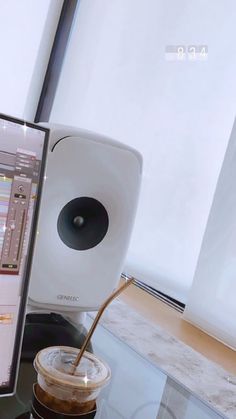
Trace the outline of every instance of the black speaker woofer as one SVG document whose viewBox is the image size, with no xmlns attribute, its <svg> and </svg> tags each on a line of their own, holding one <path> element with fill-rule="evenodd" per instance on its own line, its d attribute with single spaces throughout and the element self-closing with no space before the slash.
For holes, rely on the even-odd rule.
<svg viewBox="0 0 236 419">
<path fill-rule="evenodd" d="M 87 250 L 96 246 L 103 240 L 108 230 L 109 220 L 108 214 L 104 206 L 96 199 L 88 197 L 80 197 L 72 200 L 63 207 L 58 217 L 57 226 L 58 233 L 64 244 L 73 249 L 78 250 Z"/>
</svg>

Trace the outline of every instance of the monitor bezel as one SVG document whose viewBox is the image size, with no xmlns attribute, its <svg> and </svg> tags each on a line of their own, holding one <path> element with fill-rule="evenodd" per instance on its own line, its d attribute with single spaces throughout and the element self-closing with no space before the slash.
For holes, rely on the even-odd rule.
<svg viewBox="0 0 236 419">
<path fill-rule="evenodd" d="M 39 180 L 38 184 L 37 197 L 34 210 L 34 214 L 31 226 L 31 230 L 29 240 L 29 250 L 22 277 L 22 293 L 17 322 L 12 361 L 9 384 L 6 386 L 0 386 L 0 397 L 11 396 L 15 394 L 16 390 L 19 367 L 22 345 L 26 313 L 26 309 L 29 285 L 32 262 L 36 236 L 40 204 L 44 180 L 46 163 L 47 153 L 48 153 L 49 137 L 50 130 L 39 125 L 14 117 L 0 113 L 0 119 L 12 122 L 42 131 L 45 133 L 41 164 Z"/>
</svg>

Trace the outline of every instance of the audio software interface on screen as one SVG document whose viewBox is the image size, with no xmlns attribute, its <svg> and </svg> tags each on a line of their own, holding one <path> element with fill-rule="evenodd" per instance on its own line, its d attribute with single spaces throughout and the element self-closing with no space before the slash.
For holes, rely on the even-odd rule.
<svg viewBox="0 0 236 419">
<path fill-rule="evenodd" d="M 7 388 L 15 377 L 11 376 L 17 373 L 13 369 L 14 356 L 18 354 L 16 345 L 20 346 L 20 338 L 17 336 L 25 319 L 19 317 L 25 310 L 20 310 L 25 289 L 28 280 L 26 271 L 30 249 L 33 245 L 33 230 L 36 202 L 38 198 L 39 186 L 42 175 L 41 171 L 42 161 L 45 150 L 45 139 L 48 131 L 32 124 L 28 124 L 9 118 L 0 115 L 0 388 Z"/>
</svg>

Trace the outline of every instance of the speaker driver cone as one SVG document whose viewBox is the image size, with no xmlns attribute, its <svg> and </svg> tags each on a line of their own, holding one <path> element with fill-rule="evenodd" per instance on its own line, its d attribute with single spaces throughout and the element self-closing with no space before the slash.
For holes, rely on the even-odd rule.
<svg viewBox="0 0 236 419">
<path fill-rule="evenodd" d="M 87 250 L 94 247 L 100 243 L 107 233 L 109 222 L 108 214 L 104 206 L 96 199 L 87 197 L 79 197 L 81 198 L 76 198 L 67 203 L 62 209 L 58 217 L 57 226 L 58 233 L 64 244 L 73 249 L 78 250 Z"/>
</svg>

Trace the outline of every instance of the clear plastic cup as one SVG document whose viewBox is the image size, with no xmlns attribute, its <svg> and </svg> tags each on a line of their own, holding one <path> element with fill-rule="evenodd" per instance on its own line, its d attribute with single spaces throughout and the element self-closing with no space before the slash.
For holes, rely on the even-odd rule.
<svg viewBox="0 0 236 419">
<path fill-rule="evenodd" d="M 79 349 L 61 346 L 56 346 L 43 349 L 36 356 L 34 362 L 34 366 L 37 372 L 37 384 L 35 390 L 37 398 L 43 405 L 56 412 L 63 414 L 78 414 L 90 412 L 95 408 L 97 398 L 102 388 L 107 385 L 111 377 L 111 372 L 109 366 L 103 361 L 93 354 L 86 351 L 85 352 L 76 370 L 74 375 L 71 375 L 72 367 L 78 353 Z"/>
</svg>

